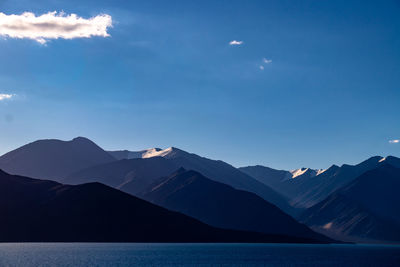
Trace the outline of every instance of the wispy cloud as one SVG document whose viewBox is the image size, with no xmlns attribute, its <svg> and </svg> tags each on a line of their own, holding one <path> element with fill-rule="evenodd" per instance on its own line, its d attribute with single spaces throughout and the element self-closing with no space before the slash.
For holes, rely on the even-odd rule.
<svg viewBox="0 0 400 267">
<path fill-rule="evenodd" d="M 229 42 L 229 45 L 234 46 L 242 45 L 243 43 L 243 41 L 242 41 L 233 40 Z"/>
<path fill-rule="evenodd" d="M 260 65 L 259 68 L 260 70 L 264 70 L 264 66 L 262 65 Z"/>
<path fill-rule="evenodd" d="M 268 64 L 272 63 L 272 60 L 271 59 L 263 58 L 263 63 Z"/>
<path fill-rule="evenodd" d="M 48 40 L 61 38 L 65 39 L 84 38 L 89 38 L 93 36 L 97 36 L 106 37 L 110 36 L 107 31 L 108 27 L 112 27 L 112 16 L 105 14 L 101 14 L 97 16 L 85 19 L 74 14 L 67 15 L 62 12 L 58 13 L 55 11 L 38 16 L 30 12 L 25 12 L 19 15 L 12 14 L 8 15 L 0 12 L 0 36 L 11 38 L 16 38 L 20 39 L 25 38 L 34 40 L 44 45 Z"/>
<path fill-rule="evenodd" d="M 393 143 L 392 144 L 396 143 L 400 143 L 400 139 L 392 139 L 394 140 L 389 140 L 389 143 Z"/>
<path fill-rule="evenodd" d="M 14 95 L 12 94 L 0 94 L 0 101 L 11 99 Z"/>
</svg>

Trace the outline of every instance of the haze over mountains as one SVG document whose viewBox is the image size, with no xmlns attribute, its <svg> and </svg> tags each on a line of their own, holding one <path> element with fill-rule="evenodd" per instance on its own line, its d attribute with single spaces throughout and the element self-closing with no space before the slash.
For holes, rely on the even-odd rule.
<svg viewBox="0 0 400 267">
<path fill-rule="evenodd" d="M 398 213 L 398 202 L 394 194 L 390 201 L 383 200 L 387 191 L 397 189 L 400 175 L 396 168 L 400 168 L 400 159 L 389 156 L 385 158 L 375 156 L 356 165 L 332 166 L 325 170 L 316 170 L 305 168 L 290 171 L 274 169 L 260 165 L 237 168 L 222 161 L 205 158 L 173 147 L 166 149 L 155 148 L 138 151 L 105 151 L 88 139 L 80 137 L 70 141 L 50 140 L 42 140 L 23 146 L 0 157 L 0 168 L 12 174 L 24 175 L 76 185 L 99 182 L 134 196 L 144 199 L 171 210 L 178 211 L 215 227 L 252 231 L 295 238 L 325 241 L 330 240 L 306 228 L 302 223 L 325 235 L 342 240 L 350 240 L 360 242 L 400 242 L 400 238 L 396 233 L 400 223 L 394 212 Z M 372 191 L 373 181 L 380 184 L 379 190 Z"/>
</svg>

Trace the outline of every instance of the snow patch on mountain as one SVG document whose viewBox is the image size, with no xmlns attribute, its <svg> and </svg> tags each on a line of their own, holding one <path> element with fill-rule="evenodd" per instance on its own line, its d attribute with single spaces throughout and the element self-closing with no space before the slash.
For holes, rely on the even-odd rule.
<svg viewBox="0 0 400 267">
<path fill-rule="evenodd" d="M 290 171 L 292 173 L 292 177 L 290 178 L 295 178 L 302 175 L 308 171 L 310 169 L 308 168 L 299 168 L 301 169 L 297 169 Z"/>
<path fill-rule="evenodd" d="M 380 163 L 386 160 L 386 157 L 384 157 L 378 161 Z"/>
<path fill-rule="evenodd" d="M 156 148 L 150 149 L 149 149 L 144 153 L 142 154 L 142 158 L 160 157 L 163 157 L 167 155 L 172 152 L 173 148 L 171 147 L 163 150 L 161 150 Z"/>
<path fill-rule="evenodd" d="M 326 171 L 326 169 L 317 169 L 303 168 L 299 168 L 301 169 L 296 169 L 289 172 L 292 174 L 292 179 L 306 174 L 310 177 L 314 177 L 319 175 Z"/>
</svg>

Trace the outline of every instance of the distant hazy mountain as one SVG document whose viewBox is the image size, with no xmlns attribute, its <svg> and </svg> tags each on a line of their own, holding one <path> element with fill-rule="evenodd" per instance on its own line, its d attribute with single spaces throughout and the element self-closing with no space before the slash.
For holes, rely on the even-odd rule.
<svg viewBox="0 0 400 267">
<path fill-rule="evenodd" d="M 281 234 L 306 238 L 318 239 L 328 241 L 326 237 L 317 234 L 304 225 L 297 222 L 291 217 L 283 212 L 278 208 L 253 193 L 235 189 L 230 186 L 210 180 L 199 173 L 195 171 L 187 171 L 182 168 L 168 177 L 160 179 L 137 196 L 168 209 L 180 212 L 200 220 L 210 225 L 221 228 L 261 232 L 269 234 Z"/>
<path fill-rule="evenodd" d="M 286 186 L 290 187 L 294 182 L 289 180 L 296 179 L 300 179 L 302 180 L 314 177 L 326 171 L 321 169 L 317 170 L 306 168 L 302 168 L 289 171 L 283 170 L 278 170 L 263 166 L 259 165 L 243 167 L 239 168 L 239 170 L 245 173 L 263 183 L 269 186 L 275 190 L 283 195 L 288 196 L 286 197 L 291 198 L 294 196 L 288 192 L 290 192 L 290 188 L 286 188 Z"/>
<path fill-rule="evenodd" d="M 215 181 L 229 185 L 235 188 L 255 193 L 269 202 L 277 206 L 289 214 L 293 214 L 293 208 L 288 204 L 287 199 L 269 187 L 262 183 L 238 170 L 238 169 L 220 160 L 213 160 L 190 153 L 184 151 L 177 148 L 173 147 L 146 155 L 147 158 L 154 157 L 162 157 L 172 162 L 178 167 L 182 167 L 188 170 L 195 170 L 208 178 Z"/>
<path fill-rule="evenodd" d="M 345 164 L 340 167 L 334 165 L 326 170 L 322 170 L 300 169 L 301 174 L 296 176 L 295 179 L 285 179 L 287 172 L 275 170 L 261 166 L 252 166 L 240 168 L 240 170 L 270 186 L 279 193 L 287 197 L 291 200 L 291 204 L 297 207 L 308 208 L 323 200 L 334 191 L 346 185 L 365 172 L 374 169 L 383 164 L 389 164 L 400 167 L 400 159 L 390 156 L 384 158 L 376 156 L 354 166 Z"/>
<path fill-rule="evenodd" d="M 285 180 L 292 178 L 293 174 L 289 171 L 283 170 L 278 170 L 271 168 L 259 165 L 254 166 L 250 166 L 244 167 L 239 168 L 239 170 L 261 182 L 269 186 L 276 191 L 280 193 L 289 197 L 285 191 L 281 189 Z"/>
<path fill-rule="evenodd" d="M 400 169 L 389 165 L 385 164 L 373 170 L 367 172 L 363 174 L 346 186 L 336 191 L 323 201 L 312 207 L 302 214 L 300 220 L 317 230 L 336 238 L 353 241 L 395 241 L 400 242 L 400 196 L 399 192 L 400 184 Z"/>
<path fill-rule="evenodd" d="M 103 164 L 98 165 L 79 171 L 68 176 L 68 177 L 62 181 L 67 184 L 78 184 L 92 182 L 100 182 L 134 195 L 142 191 L 157 179 L 167 176 L 178 169 L 179 167 L 172 162 L 162 157 L 155 157 L 153 158 L 148 158 L 144 159 L 140 158 L 134 159 L 126 159 Z"/>
<path fill-rule="evenodd" d="M 38 178 L 55 180 L 59 181 L 68 175 L 81 169 L 115 160 L 112 156 L 87 138 L 78 137 L 70 141 L 52 140 L 40 140 L 23 146 L 0 157 L 0 168 L 10 173 Z"/>
<path fill-rule="evenodd" d="M 262 234 L 213 228 L 185 215 L 167 210 L 117 190 L 98 183 L 92 183 L 74 186 L 60 184 L 55 182 L 10 175 L 0 170 L 0 242 L 7 242 L 311 242 L 315 241 L 284 236 Z"/>
</svg>

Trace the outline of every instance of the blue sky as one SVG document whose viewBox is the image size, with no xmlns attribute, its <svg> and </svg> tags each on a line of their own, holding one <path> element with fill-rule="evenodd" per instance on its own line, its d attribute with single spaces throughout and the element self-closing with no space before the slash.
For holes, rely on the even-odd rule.
<svg viewBox="0 0 400 267">
<path fill-rule="evenodd" d="M 236 166 L 259 164 L 277 168 L 292 169 L 302 167 L 325 168 L 332 164 L 356 163 L 374 155 L 389 155 L 400 156 L 400 143 L 388 143 L 400 137 L 400 10 L 399 1 L 265 1 L 8 1 L 0 1 L 0 12 L 9 15 L 29 11 L 38 16 L 53 10 L 88 18 L 107 13 L 112 17 L 113 26 L 107 30 L 111 37 L 101 37 L 49 40 L 43 45 L 34 40 L 0 37 L 0 94 L 12 94 L 13 98 L 0 100 L 0 153 L 4 153 L 28 142 L 46 138 L 71 139 L 76 136 L 86 136 L 106 149 L 137 149 L 174 146 L 205 156 L 226 161 Z M 243 41 L 242 45 L 228 45 L 232 40 Z M 273 60 L 266 64 L 262 59 Z"/>
</svg>

